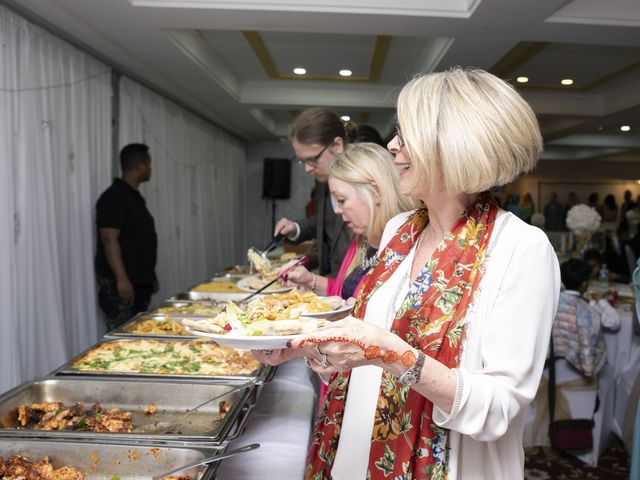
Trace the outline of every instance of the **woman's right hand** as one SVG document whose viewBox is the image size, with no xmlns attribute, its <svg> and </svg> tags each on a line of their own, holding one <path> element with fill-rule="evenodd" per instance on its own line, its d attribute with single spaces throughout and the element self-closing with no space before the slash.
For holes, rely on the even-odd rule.
<svg viewBox="0 0 640 480">
<path fill-rule="evenodd" d="M 313 283 L 314 275 L 303 266 L 294 266 L 298 260 L 293 260 L 279 268 L 278 274 L 278 281 L 281 286 L 303 287 L 310 289 Z"/>
</svg>

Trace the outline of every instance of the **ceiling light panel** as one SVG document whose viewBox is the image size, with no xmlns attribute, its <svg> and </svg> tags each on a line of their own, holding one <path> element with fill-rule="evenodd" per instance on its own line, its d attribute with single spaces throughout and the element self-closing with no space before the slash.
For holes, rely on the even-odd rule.
<svg viewBox="0 0 640 480">
<path fill-rule="evenodd" d="M 338 72 L 343 69 L 348 69 L 361 75 L 367 75 L 372 52 L 376 39 L 376 35 L 363 35 L 286 32 L 259 32 L 262 40 L 274 63 L 277 70 L 281 72 L 291 71 L 289 66 L 298 65 L 304 65 L 308 76 L 327 76 L 341 78 Z"/>
</svg>

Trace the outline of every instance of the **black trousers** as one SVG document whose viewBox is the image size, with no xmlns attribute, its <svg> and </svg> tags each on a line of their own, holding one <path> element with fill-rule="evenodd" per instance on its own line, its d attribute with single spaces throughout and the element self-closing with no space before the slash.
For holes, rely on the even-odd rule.
<svg viewBox="0 0 640 480">
<path fill-rule="evenodd" d="M 146 311 L 149 305 L 153 289 L 153 285 L 134 285 L 134 300 L 132 304 L 125 304 L 121 299 L 117 290 L 116 278 L 97 276 L 98 288 L 98 298 L 99 306 L 106 316 L 106 323 L 108 332 L 120 326 L 139 312 Z"/>
</svg>

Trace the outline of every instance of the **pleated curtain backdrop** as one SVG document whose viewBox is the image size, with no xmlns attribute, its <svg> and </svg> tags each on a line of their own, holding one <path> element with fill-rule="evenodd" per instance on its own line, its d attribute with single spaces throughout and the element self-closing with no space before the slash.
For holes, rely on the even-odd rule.
<svg viewBox="0 0 640 480">
<path fill-rule="evenodd" d="M 0 392 L 23 380 L 46 374 L 97 340 L 98 334 L 93 258 L 95 245 L 94 206 L 97 196 L 111 182 L 111 69 L 105 65 L 0 6 L 0 197 L 0 333 Z"/>
<path fill-rule="evenodd" d="M 151 300 L 156 305 L 171 295 L 207 278 L 224 267 L 246 259 L 246 153 L 244 144 L 223 131 L 130 79 L 123 77 L 120 82 L 119 93 L 120 101 L 119 138 L 120 148 L 129 143 L 140 142 L 149 145 L 152 158 L 152 175 L 150 181 L 141 185 L 140 189 L 155 220 L 159 243 L 157 273 L 160 283 L 160 291 Z"/>
</svg>

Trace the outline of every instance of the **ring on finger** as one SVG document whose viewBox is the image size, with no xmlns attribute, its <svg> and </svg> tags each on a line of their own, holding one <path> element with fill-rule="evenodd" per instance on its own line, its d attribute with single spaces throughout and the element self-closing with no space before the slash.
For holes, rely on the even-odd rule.
<svg viewBox="0 0 640 480">
<path fill-rule="evenodd" d="M 314 359 L 314 362 L 320 366 L 324 368 L 325 368 L 329 365 L 328 363 L 328 359 L 326 354 L 321 354 L 321 358 L 319 359 Z"/>
<path fill-rule="evenodd" d="M 269 355 L 270 357 L 273 352 L 273 350 L 268 349 L 264 349 L 260 351 L 264 354 L 264 355 L 268 357 Z"/>
<path fill-rule="evenodd" d="M 328 360 L 327 355 L 323 353 L 320 351 L 318 346 L 316 345 L 314 348 L 315 353 L 321 358 L 319 359 L 315 358 L 314 361 L 315 363 L 324 368 L 328 366 Z"/>
</svg>

